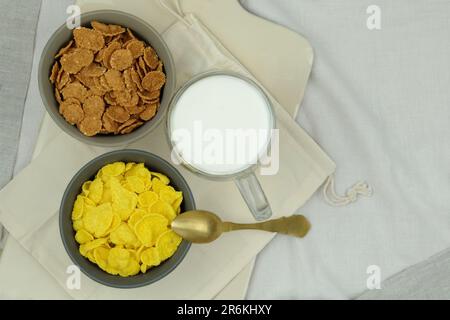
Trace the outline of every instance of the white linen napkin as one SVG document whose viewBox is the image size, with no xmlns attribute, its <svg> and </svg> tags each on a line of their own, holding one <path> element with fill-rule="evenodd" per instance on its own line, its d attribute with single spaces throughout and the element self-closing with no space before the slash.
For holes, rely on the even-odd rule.
<svg viewBox="0 0 450 320">
<path fill-rule="evenodd" d="M 60 239 L 58 225 L 58 211 L 60 200 L 68 182 L 80 167 L 93 158 L 110 150 L 84 145 L 61 132 L 22 173 L 0 192 L 0 220 L 17 240 L 47 269 L 73 298 L 122 299 L 138 298 L 153 299 L 181 299 L 210 298 L 216 294 L 273 238 L 272 234 L 256 232 L 241 232 L 224 235 L 220 240 L 208 245 L 193 245 L 185 259 L 176 270 L 159 282 L 143 288 L 128 290 L 112 289 L 97 283 L 82 275 L 80 290 L 69 290 L 66 286 L 66 268 L 72 264 L 63 247 Z M 259 177 L 276 216 L 289 215 L 299 208 L 319 187 L 334 170 L 334 164 L 319 147 L 289 116 L 277 102 L 273 101 L 280 133 L 280 170 L 277 175 Z M 212 37 L 194 16 L 190 15 L 169 28 L 163 35 L 174 57 L 179 86 L 196 74 L 213 69 L 226 69 L 248 74 L 244 68 L 223 49 L 219 42 Z M 192 188 L 198 207 L 219 213 L 224 219 L 240 221 L 251 221 L 252 217 L 233 182 L 212 182 L 191 174 L 182 167 L 178 167 Z M 164 126 L 160 125 L 156 130 L 141 140 L 126 147 L 147 150 L 170 160 L 170 151 L 165 137 Z"/>
</svg>

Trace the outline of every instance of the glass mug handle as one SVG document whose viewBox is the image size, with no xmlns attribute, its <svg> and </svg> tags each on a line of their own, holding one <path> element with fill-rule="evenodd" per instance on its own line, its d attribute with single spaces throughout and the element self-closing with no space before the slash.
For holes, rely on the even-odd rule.
<svg viewBox="0 0 450 320">
<path fill-rule="evenodd" d="M 265 220 L 271 217 L 272 211 L 265 194 L 255 174 L 251 173 L 245 176 L 237 178 L 234 181 L 238 188 L 248 207 L 256 220 L 259 221 Z"/>
</svg>

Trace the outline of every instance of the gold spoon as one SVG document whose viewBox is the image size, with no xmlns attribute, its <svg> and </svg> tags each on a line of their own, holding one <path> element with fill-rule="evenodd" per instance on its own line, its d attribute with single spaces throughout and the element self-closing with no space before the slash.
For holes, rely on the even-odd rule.
<svg viewBox="0 0 450 320">
<path fill-rule="evenodd" d="M 275 232 L 296 237 L 304 237 L 308 232 L 311 226 L 308 220 L 303 215 L 296 215 L 289 217 L 284 217 L 259 223 L 245 224 L 239 224 L 228 222 L 224 222 L 215 214 L 211 212 L 198 210 L 186 212 L 180 215 L 172 222 L 171 226 L 172 230 L 186 240 L 195 243 L 208 243 L 213 241 L 220 237 L 223 232 L 227 232 L 239 230 L 258 230 L 271 232 Z"/>
</svg>

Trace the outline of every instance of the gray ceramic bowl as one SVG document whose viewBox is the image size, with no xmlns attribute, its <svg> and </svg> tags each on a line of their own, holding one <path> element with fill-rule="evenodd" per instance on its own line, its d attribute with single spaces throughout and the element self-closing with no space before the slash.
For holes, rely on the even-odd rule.
<svg viewBox="0 0 450 320">
<path fill-rule="evenodd" d="M 181 174 L 171 164 L 159 157 L 147 152 L 136 150 L 119 150 L 102 155 L 89 162 L 82 168 L 78 172 L 71 180 L 63 196 L 60 208 L 59 219 L 60 234 L 65 248 L 73 263 L 78 266 L 82 272 L 92 279 L 104 285 L 119 288 L 135 288 L 147 285 L 157 281 L 163 278 L 176 268 L 186 255 L 190 247 L 190 243 L 184 240 L 182 242 L 173 256 L 156 267 L 151 268 L 147 273 L 125 278 L 108 274 L 82 256 L 79 252 L 79 244 L 74 240 L 75 233 L 72 227 L 71 214 L 74 202 L 77 196 L 81 191 L 82 184 L 86 181 L 92 179 L 96 174 L 104 165 L 118 161 L 128 162 L 143 163 L 151 170 L 165 174 L 170 178 L 171 184 L 175 189 L 183 192 L 184 199 L 181 206 L 181 212 L 195 209 L 195 204 L 193 195 L 187 183 Z"/>
<path fill-rule="evenodd" d="M 65 24 L 63 25 L 52 35 L 44 49 L 40 61 L 38 75 L 39 88 L 42 99 L 47 111 L 59 127 L 65 132 L 77 139 L 83 142 L 94 145 L 107 147 L 125 145 L 130 143 L 144 136 L 157 126 L 164 117 L 176 83 L 174 65 L 169 49 L 161 37 L 156 30 L 144 21 L 132 15 L 120 11 L 104 10 L 85 13 L 81 14 L 81 26 L 90 26 L 91 20 L 97 20 L 101 22 L 121 25 L 125 27 L 129 27 L 137 37 L 151 45 L 156 51 L 164 65 L 167 81 L 163 89 L 160 108 L 157 114 L 153 119 L 131 133 L 124 135 L 111 136 L 111 135 L 88 137 L 82 134 L 75 126 L 71 126 L 59 113 L 59 106 L 54 96 L 54 89 L 49 80 L 51 69 L 54 63 L 54 57 L 57 53 L 72 37 L 72 31 L 67 28 Z"/>
</svg>

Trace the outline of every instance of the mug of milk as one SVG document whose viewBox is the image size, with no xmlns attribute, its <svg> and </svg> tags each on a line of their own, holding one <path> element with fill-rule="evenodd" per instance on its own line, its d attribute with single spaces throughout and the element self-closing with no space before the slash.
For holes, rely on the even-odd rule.
<svg viewBox="0 0 450 320">
<path fill-rule="evenodd" d="M 219 71 L 202 74 L 194 78 L 182 87 L 173 98 L 168 111 L 167 122 L 167 130 L 169 141 L 172 147 L 172 160 L 180 162 L 193 172 L 207 178 L 215 180 L 234 180 L 251 212 L 256 220 L 265 220 L 271 216 L 272 212 L 266 197 L 254 172 L 260 163 L 261 158 L 267 155 L 270 150 L 272 133 L 275 128 L 275 119 L 272 105 L 266 94 L 254 81 L 235 73 Z"/>
</svg>

